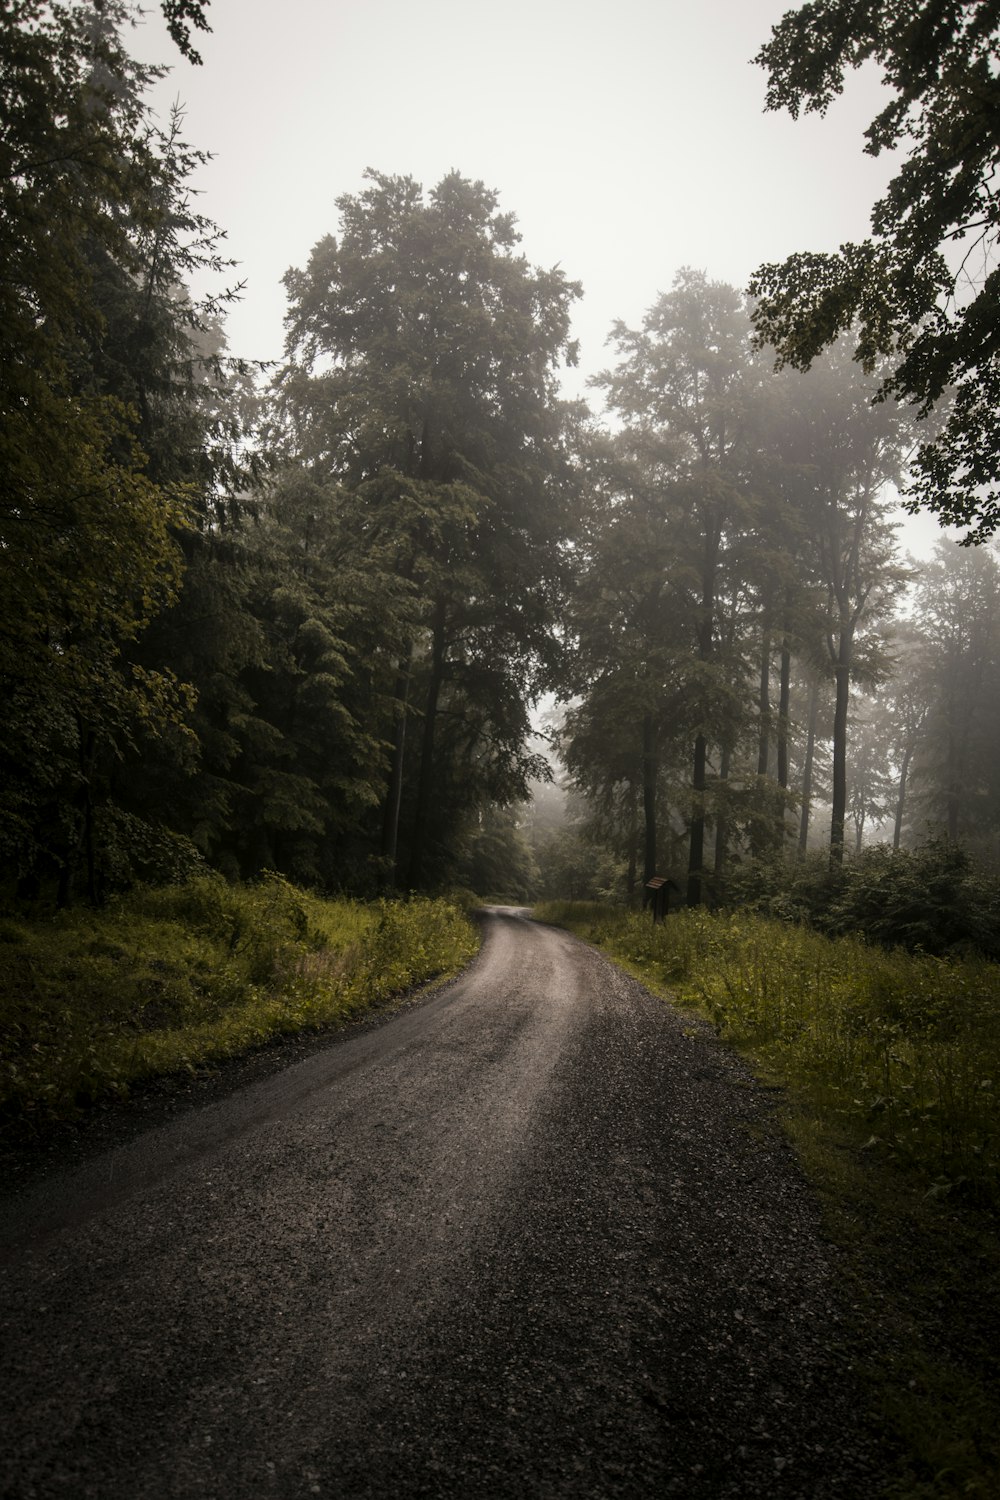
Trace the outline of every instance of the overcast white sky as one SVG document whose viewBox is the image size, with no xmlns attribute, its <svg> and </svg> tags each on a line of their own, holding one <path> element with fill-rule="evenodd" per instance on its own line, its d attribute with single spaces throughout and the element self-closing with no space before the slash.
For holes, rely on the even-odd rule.
<svg viewBox="0 0 1000 1500">
<path fill-rule="evenodd" d="M 412 176 L 429 188 L 452 168 L 499 191 L 501 206 L 517 215 L 527 258 L 545 267 L 557 263 L 585 288 L 575 321 L 584 377 L 608 362 L 604 342 L 616 317 L 633 326 L 683 265 L 743 286 L 758 263 L 802 249 L 829 249 L 867 232 L 869 209 L 888 179 L 890 164 L 863 156 L 862 132 L 877 109 L 877 76 L 856 76 L 824 121 L 763 114 L 765 74 L 750 61 L 791 0 L 512 0 L 495 7 L 476 0 L 211 0 L 212 35 L 196 39 L 205 64 L 194 68 L 175 53 L 154 10 L 134 49 L 145 60 L 172 63 L 172 74 L 155 96 L 163 111 L 175 97 L 186 107 L 187 140 L 216 157 L 197 179 L 201 209 L 225 229 L 247 291 L 227 321 L 232 352 L 251 358 L 278 358 L 282 349 L 285 269 L 304 265 L 316 240 L 337 228 L 336 197 L 360 190 L 364 168 Z M 930 521 L 906 538 L 911 547 L 938 533 Z"/>
</svg>

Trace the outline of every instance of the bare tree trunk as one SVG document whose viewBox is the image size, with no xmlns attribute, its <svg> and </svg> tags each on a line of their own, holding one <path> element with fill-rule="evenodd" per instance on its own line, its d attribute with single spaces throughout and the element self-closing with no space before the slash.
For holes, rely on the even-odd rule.
<svg viewBox="0 0 1000 1500">
<path fill-rule="evenodd" d="M 946 801 L 946 833 L 949 840 L 957 843 L 959 830 L 960 790 L 957 768 L 958 756 L 956 750 L 954 732 L 949 735 L 947 762 Z"/>
<path fill-rule="evenodd" d="M 395 887 L 397 875 L 398 830 L 402 796 L 408 697 L 412 647 L 408 644 L 399 664 L 393 695 L 393 712 L 394 716 L 392 754 L 383 818 L 382 856 L 386 866 L 386 882 L 390 890 Z"/>
<path fill-rule="evenodd" d="M 714 866 L 714 875 L 720 879 L 724 873 L 728 854 L 728 832 L 729 824 L 727 798 L 731 753 L 730 748 L 727 744 L 722 746 L 720 760 L 719 789 L 719 799 L 716 814 Z"/>
<path fill-rule="evenodd" d="M 763 636 L 760 665 L 759 692 L 759 730 L 757 775 L 764 778 L 768 772 L 771 721 L 770 690 L 771 639 L 769 630 Z"/>
<path fill-rule="evenodd" d="M 686 900 L 689 906 L 701 905 L 705 827 L 704 798 L 706 788 L 707 744 L 705 736 L 698 735 L 695 743 L 692 782 L 695 802 L 690 831 L 689 862 Z"/>
<path fill-rule="evenodd" d="M 790 690 L 791 652 L 787 636 L 782 641 L 781 656 L 777 740 L 776 747 L 778 784 L 783 790 L 787 790 L 789 767 L 788 743 Z"/>
<path fill-rule="evenodd" d="M 73 799 L 78 815 L 77 830 L 67 842 L 64 861 L 60 868 L 57 885 L 57 905 L 61 910 L 73 905 L 77 872 L 82 855 L 85 863 L 87 882 L 87 897 L 91 904 L 97 904 L 96 868 L 94 836 L 93 784 L 96 737 L 78 711 L 75 715 L 78 737 L 79 783 Z"/>
<path fill-rule="evenodd" d="M 445 637 L 446 609 L 444 599 L 439 599 L 435 606 L 432 628 L 431 672 L 425 708 L 416 808 L 414 818 L 414 831 L 407 882 L 411 889 L 418 889 L 421 882 L 429 828 L 431 799 L 433 787 L 434 753 L 437 710 L 445 669 Z"/>
<path fill-rule="evenodd" d="M 819 679 L 815 676 L 811 684 L 808 713 L 807 738 L 803 767 L 798 853 L 801 859 L 805 854 L 808 844 L 808 836 L 811 806 L 813 770 L 819 695 Z"/>
<path fill-rule="evenodd" d="M 644 886 L 656 873 L 657 845 L 656 798 L 658 763 L 657 727 L 652 715 L 647 714 L 643 721 L 643 754 L 642 758 L 644 831 Z"/>
<path fill-rule="evenodd" d="M 627 837 L 628 861 L 626 883 L 626 904 L 631 909 L 635 904 L 635 891 L 638 873 L 638 844 L 639 838 L 637 796 L 636 785 L 634 779 L 629 781 L 628 792 L 628 820 Z"/>
<path fill-rule="evenodd" d="M 894 852 L 900 849 L 901 833 L 907 789 L 908 769 L 912 754 L 912 746 L 906 746 L 901 763 L 895 814 L 893 841 Z"/>
<path fill-rule="evenodd" d="M 841 630 L 836 665 L 836 697 L 832 757 L 832 806 L 830 848 L 831 863 L 843 862 L 847 794 L 846 771 L 847 730 L 850 682 L 851 637 L 849 633 Z"/>
<path fill-rule="evenodd" d="M 693 804 L 690 834 L 687 892 L 687 905 L 701 905 L 704 855 L 707 740 L 703 733 L 697 735 L 694 748 L 692 782 Z M 698 652 L 700 661 L 709 662 L 713 657 L 716 573 L 720 541 L 718 527 L 710 527 L 705 540 L 705 553 L 703 566 L 701 611 L 697 629 Z"/>
</svg>

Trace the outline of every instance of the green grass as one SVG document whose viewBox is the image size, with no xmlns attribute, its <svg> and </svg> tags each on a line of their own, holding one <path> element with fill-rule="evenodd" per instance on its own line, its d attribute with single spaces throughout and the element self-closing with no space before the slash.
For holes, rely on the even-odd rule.
<svg viewBox="0 0 1000 1500">
<path fill-rule="evenodd" d="M 207 876 L 178 886 L 137 891 L 106 909 L 33 915 L 27 908 L 0 917 L 0 1118 L 17 1133 L 34 1120 L 64 1119 L 102 1097 L 126 1095 L 131 1085 L 152 1076 L 188 1070 L 254 1049 L 279 1035 L 335 1025 L 416 985 L 456 972 L 475 953 L 479 939 L 465 916 L 451 902 L 419 899 L 368 904 L 320 900 L 273 876 L 253 886 L 235 887 Z"/>
<path fill-rule="evenodd" d="M 843 1249 L 859 1336 L 871 1352 L 867 1370 L 874 1407 L 900 1446 L 899 1472 L 887 1494 L 898 1500 L 937 1500 L 1000 1495 L 1000 988 L 1000 966 L 971 958 L 946 960 L 875 947 L 849 937 L 832 939 L 802 927 L 747 913 L 677 912 L 658 927 L 646 916 L 595 903 L 545 903 L 534 914 L 596 943 L 651 988 L 710 1019 L 720 1036 L 738 1048 L 782 1102 L 782 1120 L 823 1206 L 828 1232 Z"/>
</svg>

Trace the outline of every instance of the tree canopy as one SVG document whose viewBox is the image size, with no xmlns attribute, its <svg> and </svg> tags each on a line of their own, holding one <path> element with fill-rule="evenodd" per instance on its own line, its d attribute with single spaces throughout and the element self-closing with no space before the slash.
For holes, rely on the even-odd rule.
<svg viewBox="0 0 1000 1500">
<path fill-rule="evenodd" d="M 813 0 L 785 14 L 755 60 L 768 72 L 767 109 L 823 113 L 844 88 L 846 72 L 871 61 L 880 67 L 889 99 L 865 132 L 867 154 L 900 151 L 899 168 L 871 216 L 871 237 L 858 244 L 846 243 L 835 253 L 801 252 L 758 269 L 751 283 L 757 329 L 782 360 L 803 369 L 840 334 L 852 334 L 856 356 L 868 370 L 887 360 L 881 390 L 931 419 L 914 456 L 906 491 L 909 507 L 930 509 L 945 523 L 967 526 L 967 541 L 982 541 L 1000 526 L 1000 269 L 994 264 L 1000 217 L 994 181 L 1000 154 L 1000 6 L 993 0 L 959 4 L 946 0 Z"/>
<path fill-rule="evenodd" d="M 428 193 L 414 180 L 370 172 L 363 193 L 340 198 L 341 232 L 317 243 L 305 270 L 288 271 L 287 363 L 277 384 L 289 463 L 305 467 L 317 492 L 316 525 L 335 535 L 343 562 L 384 579 L 379 610 L 383 637 L 366 666 L 386 675 L 378 690 L 390 707 L 383 855 L 394 867 L 405 771 L 410 768 L 408 879 L 418 885 L 429 857 L 444 865 L 455 819 L 485 799 L 503 803 L 524 795 L 539 762 L 524 749 L 530 726 L 528 704 L 555 647 L 553 629 L 567 534 L 565 430 L 570 413 L 558 396 L 557 367 L 575 358 L 568 312 L 580 289 L 559 270 L 532 268 L 518 250 L 515 223 L 488 188 L 451 172 Z M 421 712 L 419 753 L 408 754 L 405 733 L 415 700 Z"/>
</svg>

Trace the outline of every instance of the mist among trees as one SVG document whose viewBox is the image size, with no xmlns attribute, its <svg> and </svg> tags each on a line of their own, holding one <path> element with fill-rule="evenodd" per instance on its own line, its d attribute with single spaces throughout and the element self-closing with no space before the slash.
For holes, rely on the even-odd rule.
<svg viewBox="0 0 1000 1500">
<path fill-rule="evenodd" d="M 899 849 L 936 834 L 994 861 L 1000 822 L 1000 570 L 992 547 L 991 428 L 975 401 L 994 356 L 974 340 L 973 311 L 926 316 L 931 248 L 912 244 L 913 207 L 894 195 L 878 220 L 884 243 L 910 245 L 910 262 L 868 256 L 862 280 L 805 259 L 761 270 L 751 295 L 687 267 L 651 302 L 639 328 L 616 324 L 588 403 L 563 397 L 560 374 L 576 360 L 571 317 L 584 290 L 561 269 L 533 266 L 521 252 L 515 216 L 492 189 L 455 171 L 432 186 L 373 170 L 315 247 L 289 246 L 285 356 L 278 369 L 252 369 L 226 345 L 227 267 L 219 228 L 196 212 L 190 180 L 204 153 L 185 141 L 182 113 L 158 125 L 147 102 L 157 72 L 127 52 L 131 4 L 12 4 L 2 14 L 2 402 L 0 843 L 7 885 L 23 898 L 99 901 L 137 881 L 168 882 L 207 866 L 240 880 L 274 869 L 302 885 L 361 894 L 467 886 L 484 895 L 638 896 L 652 874 L 668 875 L 689 904 L 735 899 L 752 870 L 817 851 L 837 865 L 877 838 Z M 969 525 L 979 546 L 940 545 L 926 564 L 902 556 L 892 513 L 900 493 Z M 768 55 L 777 105 L 820 85 L 797 74 L 790 22 Z M 165 6 L 176 43 L 189 52 L 205 6 Z M 222 290 L 200 303 L 188 287 L 208 269 Z M 881 285 L 893 318 L 877 321 L 872 298 Z"/>
</svg>

